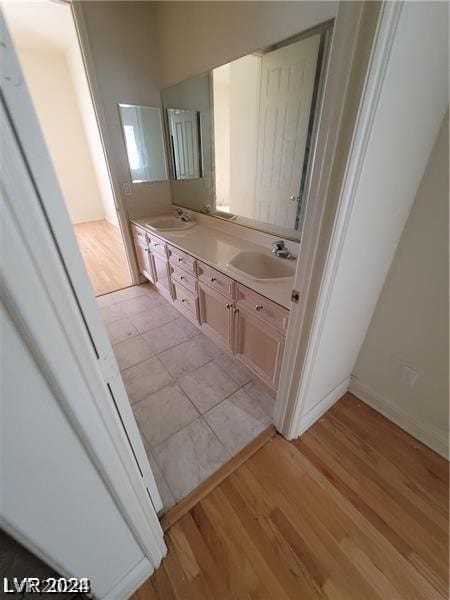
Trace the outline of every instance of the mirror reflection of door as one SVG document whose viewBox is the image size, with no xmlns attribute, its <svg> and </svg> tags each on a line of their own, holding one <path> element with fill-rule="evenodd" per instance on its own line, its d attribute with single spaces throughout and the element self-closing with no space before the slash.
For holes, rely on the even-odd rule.
<svg viewBox="0 0 450 600">
<path fill-rule="evenodd" d="M 175 175 L 175 179 L 191 179 L 201 177 L 200 144 L 199 117 L 198 111 L 181 109 L 168 109 L 168 113 L 169 127 L 173 154 Z"/>
<path fill-rule="evenodd" d="M 258 137 L 257 167 L 254 218 L 260 221 L 288 228 L 294 227 L 297 210 L 303 163 L 305 152 L 320 40 L 320 35 L 316 35 L 264 54 L 262 58 Z"/>
</svg>

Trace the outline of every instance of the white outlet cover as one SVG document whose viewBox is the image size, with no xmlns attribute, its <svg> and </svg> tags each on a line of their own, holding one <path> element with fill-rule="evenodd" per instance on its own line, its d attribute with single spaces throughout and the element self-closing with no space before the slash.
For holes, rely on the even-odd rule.
<svg viewBox="0 0 450 600">
<path fill-rule="evenodd" d="M 414 386 L 417 380 L 418 376 L 418 371 L 413 368 L 407 365 L 402 365 L 401 367 L 400 376 L 402 383 L 410 386 L 410 387 Z"/>
</svg>

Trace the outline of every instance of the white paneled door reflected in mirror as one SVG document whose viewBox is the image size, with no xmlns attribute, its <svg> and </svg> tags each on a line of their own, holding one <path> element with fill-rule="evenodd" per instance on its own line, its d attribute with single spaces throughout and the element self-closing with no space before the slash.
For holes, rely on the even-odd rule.
<svg viewBox="0 0 450 600">
<path fill-rule="evenodd" d="M 310 32 L 301 34 L 264 50 L 260 50 L 217 68 L 205 75 L 188 80 L 163 91 L 162 96 L 171 148 L 172 168 L 172 194 L 174 203 L 272 233 L 299 239 L 304 203 L 307 193 L 324 69 L 332 24 L 328 23 Z M 206 165 L 205 173 L 190 171 L 191 183 L 180 182 L 180 153 L 176 148 L 183 148 L 185 163 L 189 156 L 194 166 Z M 174 105 L 183 110 L 179 114 L 190 113 L 189 126 L 178 126 L 179 135 L 175 132 L 172 117 Z"/>
</svg>

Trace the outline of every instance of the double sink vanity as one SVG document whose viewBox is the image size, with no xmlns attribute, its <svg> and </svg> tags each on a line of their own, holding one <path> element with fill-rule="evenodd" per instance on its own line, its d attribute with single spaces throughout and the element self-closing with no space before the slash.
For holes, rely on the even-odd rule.
<svg viewBox="0 0 450 600">
<path fill-rule="evenodd" d="M 133 219 L 130 225 L 135 247 L 140 273 L 155 286 L 157 290 L 206 335 L 224 350 L 232 353 L 274 393 L 277 389 L 287 328 L 295 262 L 274 256 L 269 248 L 249 240 L 249 230 L 242 229 L 246 238 L 231 235 L 223 229 L 211 227 L 204 223 L 190 220 L 184 221 L 169 214 L 160 217 L 145 219 Z"/>
</svg>

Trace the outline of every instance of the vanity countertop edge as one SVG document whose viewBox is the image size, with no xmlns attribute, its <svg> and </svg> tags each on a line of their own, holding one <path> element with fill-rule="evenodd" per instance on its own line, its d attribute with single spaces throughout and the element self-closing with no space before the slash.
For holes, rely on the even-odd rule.
<svg viewBox="0 0 450 600">
<path fill-rule="evenodd" d="M 244 251 L 256 251 L 271 254 L 270 250 L 266 247 L 233 235 L 199 224 L 182 234 L 168 231 L 155 231 L 145 224 L 153 217 L 144 218 L 129 218 L 129 222 L 140 227 L 149 233 L 186 252 L 204 263 L 281 306 L 289 311 L 291 302 L 291 294 L 293 286 L 293 277 L 280 281 L 261 282 L 238 274 L 229 269 L 226 265 L 236 253 Z"/>
</svg>

